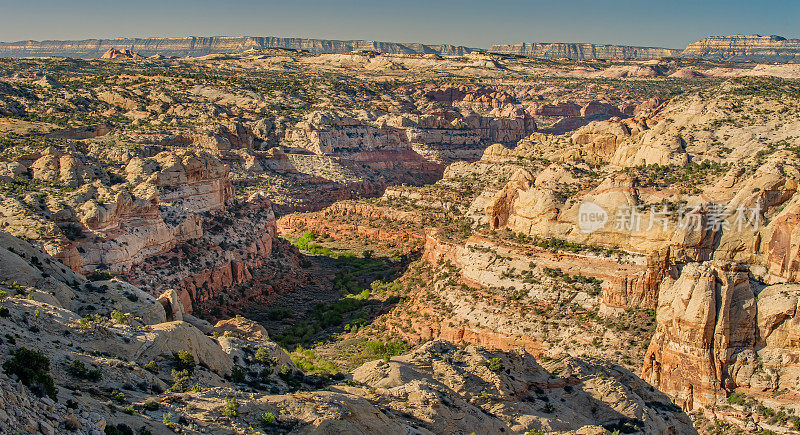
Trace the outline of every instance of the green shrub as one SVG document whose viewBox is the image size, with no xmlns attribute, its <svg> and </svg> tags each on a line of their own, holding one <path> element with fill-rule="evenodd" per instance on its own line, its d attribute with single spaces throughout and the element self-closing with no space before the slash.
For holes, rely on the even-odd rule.
<svg viewBox="0 0 800 435">
<path fill-rule="evenodd" d="M 268 349 L 262 347 L 257 349 L 255 353 L 255 358 L 258 362 L 272 366 L 276 365 L 276 361 L 271 355 Z"/>
<path fill-rule="evenodd" d="M 110 273 L 106 271 L 95 270 L 94 272 L 87 277 L 92 281 L 100 281 L 109 280 L 113 278 L 114 276 Z"/>
<path fill-rule="evenodd" d="M 6 318 L 10 316 L 10 312 L 8 308 L 3 306 L 0 306 L 0 317 Z"/>
<path fill-rule="evenodd" d="M 395 340 L 387 342 L 377 341 L 369 341 L 365 343 L 364 352 L 369 356 L 373 356 L 387 359 L 393 356 L 401 355 L 406 349 L 406 345 L 403 341 Z"/>
<path fill-rule="evenodd" d="M 293 363 L 302 371 L 306 373 L 311 373 L 334 374 L 340 372 L 337 366 L 331 362 L 321 357 L 311 350 L 303 349 L 301 345 L 296 350 L 289 355 Z"/>
<path fill-rule="evenodd" d="M 160 367 L 158 363 L 153 360 L 150 361 L 144 365 L 144 369 L 154 374 L 156 374 L 160 371 Z"/>
<path fill-rule="evenodd" d="M 177 425 L 173 422 L 172 423 L 172 419 L 173 415 L 170 413 L 165 413 L 162 417 L 162 421 L 165 425 L 171 429 L 175 429 Z"/>
<path fill-rule="evenodd" d="M 83 362 L 79 360 L 73 360 L 70 364 L 67 370 L 70 375 L 83 379 L 86 377 L 88 371 Z"/>
<path fill-rule="evenodd" d="M 223 415 L 231 419 L 239 415 L 239 409 L 240 405 L 235 398 L 228 398 L 225 400 L 225 404 L 222 411 Z"/>
<path fill-rule="evenodd" d="M 114 391 L 112 394 L 112 399 L 116 401 L 121 403 L 125 401 L 125 394 L 122 392 L 118 391 Z"/>
<path fill-rule="evenodd" d="M 727 397 L 727 401 L 729 404 L 742 406 L 744 405 L 746 401 L 746 397 L 743 393 L 737 392 L 733 392 Z"/>
<path fill-rule="evenodd" d="M 487 365 L 490 371 L 497 372 L 504 370 L 504 366 L 501 359 L 496 357 L 494 358 L 490 358 Z"/>
<path fill-rule="evenodd" d="M 118 324 L 125 324 L 128 322 L 127 315 L 117 310 L 113 310 L 110 314 L 109 318 L 115 323 Z"/>
<path fill-rule="evenodd" d="M 24 347 L 20 347 L 11 351 L 12 358 L 2 364 L 4 372 L 8 375 L 16 375 L 24 385 L 28 386 L 34 393 L 40 396 L 47 394 L 51 399 L 56 400 L 56 389 L 52 378 L 49 373 L 50 365 L 49 359 L 42 353 L 38 351 L 30 350 Z"/>
<path fill-rule="evenodd" d="M 175 356 L 175 367 L 179 370 L 185 370 L 190 373 L 192 373 L 196 365 L 193 355 L 189 352 L 184 350 L 180 350 Z"/>
<path fill-rule="evenodd" d="M 73 360 L 70 364 L 67 370 L 69 374 L 80 379 L 86 379 L 92 381 L 99 381 L 102 376 L 100 369 L 94 369 L 90 370 L 86 368 L 85 364 L 79 360 Z"/>
<path fill-rule="evenodd" d="M 293 317 L 293 311 L 287 308 L 276 308 L 269 310 L 266 314 L 268 319 L 272 321 L 277 321 L 282 320 Z"/>
<path fill-rule="evenodd" d="M 246 378 L 247 371 L 243 367 L 236 365 L 232 368 L 231 377 L 234 383 L 241 383 L 245 382 Z"/>
<path fill-rule="evenodd" d="M 100 380 L 102 376 L 100 369 L 93 369 L 88 371 L 86 375 L 86 379 L 95 382 Z"/>
<path fill-rule="evenodd" d="M 310 243 L 316 239 L 316 235 L 312 232 L 306 232 L 295 242 L 295 246 L 299 249 L 304 250 L 308 249 Z"/>
<path fill-rule="evenodd" d="M 267 425 L 271 425 L 275 423 L 277 419 L 275 415 L 271 412 L 266 412 L 261 415 L 261 417 L 262 421 Z"/>
<path fill-rule="evenodd" d="M 173 392 L 182 392 L 186 391 L 189 380 L 189 372 L 186 370 L 179 370 L 173 369 L 171 373 L 174 383 L 169 390 Z"/>
</svg>

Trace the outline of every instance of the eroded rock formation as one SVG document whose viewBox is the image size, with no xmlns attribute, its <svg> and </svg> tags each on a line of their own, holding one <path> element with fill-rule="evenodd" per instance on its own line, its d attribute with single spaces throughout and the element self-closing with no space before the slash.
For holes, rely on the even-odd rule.
<svg viewBox="0 0 800 435">
<path fill-rule="evenodd" d="M 674 398 L 676 402 L 688 410 L 712 406 L 732 392 L 739 390 L 755 392 L 786 389 L 795 395 L 800 377 L 797 345 L 800 332 L 796 315 L 799 284 L 762 285 L 750 279 L 746 268 L 730 263 L 688 263 L 673 277 L 666 278 L 660 289 L 657 313 L 658 326 L 647 353 L 642 374 L 643 378 Z"/>
</svg>

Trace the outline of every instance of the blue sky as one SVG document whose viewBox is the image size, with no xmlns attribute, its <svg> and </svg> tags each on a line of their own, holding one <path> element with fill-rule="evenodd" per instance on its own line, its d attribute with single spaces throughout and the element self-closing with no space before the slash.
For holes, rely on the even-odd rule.
<svg viewBox="0 0 800 435">
<path fill-rule="evenodd" d="M 0 0 L 0 41 L 160 36 L 202 36 L 225 35 L 274 36 L 338 39 L 363 39 L 404 42 L 447 43 L 485 48 L 494 43 L 538 42 L 594 42 L 682 48 L 688 43 L 708 35 L 742 33 L 776 34 L 791 38 L 800 38 L 800 0 L 769 2 L 734 0 L 591 1 L 487 0 L 396 0 L 392 1 L 266 0 L 126 0 Z"/>
</svg>

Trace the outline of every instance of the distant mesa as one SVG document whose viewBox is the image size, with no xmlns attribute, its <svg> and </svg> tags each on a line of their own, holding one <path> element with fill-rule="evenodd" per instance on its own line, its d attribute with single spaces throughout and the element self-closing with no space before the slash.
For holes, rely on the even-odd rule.
<svg viewBox="0 0 800 435">
<path fill-rule="evenodd" d="M 494 45 L 489 51 L 495 53 L 508 54 L 539 58 L 583 60 L 618 59 L 650 59 L 670 57 L 692 58 L 719 61 L 744 62 L 748 61 L 759 62 L 778 62 L 783 63 L 800 62 L 800 39 L 789 39 L 774 35 L 767 36 L 755 35 L 730 35 L 728 36 L 710 36 L 690 44 L 683 50 L 666 48 L 584 43 L 523 43 L 511 45 Z M 692 75 L 691 71 L 683 71 L 681 75 Z"/>
<path fill-rule="evenodd" d="M 296 38 L 264 37 L 240 37 L 214 36 L 209 37 L 159 38 L 135 38 L 93 39 L 69 41 L 36 41 L 0 42 L 0 57 L 39 57 L 62 56 L 86 59 L 98 58 L 105 51 L 120 47 L 126 47 L 142 56 L 151 56 L 155 55 L 184 57 L 189 56 L 199 57 L 211 54 L 235 53 L 253 49 L 278 48 L 307 51 L 313 53 L 347 53 L 355 51 L 370 51 L 382 53 L 434 55 L 451 55 L 462 56 L 474 50 L 473 48 L 445 44 L 437 45 L 356 40 L 331 40 Z"/>
<path fill-rule="evenodd" d="M 112 47 L 105 52 L 100 58 L 103 59 L 144 59 L 144 57 L 133 51 L 129 49 L 118 50 Z"/>
<path fill-rule="evenodd" d="M 619 58 L 632 59 L 652 59 L 668 57 L 676 57 L 681 54 L 681 50 L 665 48 L 628 46 L 585 43 L 536 43 L 523 43 L 511 45 L 497 44 L 488 50 L 492 53 L 507 54 L 538 58 L 584 60 L 615 59 Z"/>
<path fill-rule="evenodd" d="M 141 58 L 145 56 L 183 57 L 188 56 L 198 57 L 214 54 L 224 54 L 269 48 L 277 48 L 318 53 L 375 53 L 435 56 L 464 56 L 474 52 L 486 52 L 499 55 L 552 59 L 590 60 L 631 59 L 689 58 L 719 61 L 743 62 L 747 61 L 792 63 L 800 61 L 800 40 L 771 35 L 730 35 L 726 36 L 710 36 L 690 44 L 683 49 L 603 44 L 554 42 L 550 43 L 534 42 L 524 42 L 516 44 L 496 44 L 488 50 L 445 44 L 436 45 L 358 40 L 334 40 L 270 37 L 236 37 L 216 36 L 210 37 L 93 39 L 70 41 L 34 41 L 0 42 L 0 57 L 39 57 L 62 56 L 87 59 L 97 58 L 112 59 Z M 691 71 L 683 71 L 681 75 L 692 75 Z M 130 47 L 119 51 L 115 47 Z"/>
<path fill-rule="evenodd" d="M 757 35 L 731 35 L 729 36 L 711 36 L 688 45 L 686 49 L 681 53 L 681 57 L 706 59 L 710 60 L 739 62 L 744 61 L 767 62 L 800 62 L 800 39 L 789 39 L 774 35 L 765 36 Z"/>
</svg>

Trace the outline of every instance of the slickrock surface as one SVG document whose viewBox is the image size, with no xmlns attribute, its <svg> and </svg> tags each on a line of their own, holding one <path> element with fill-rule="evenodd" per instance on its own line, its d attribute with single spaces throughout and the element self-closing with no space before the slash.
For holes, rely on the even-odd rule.
<svg viewBox="0 0 800 435">
<path fill-rule="evenodd" d="M 62 403 L 58 403 L 47 397 L 38 397 L 21 383 L 13 380 L 4 375 L 0 374 L 0 424 L 5 432 L 55 434 L 57 430 L 66 430 L 89 434 L 102 432 L 107 423 L 99 414 L 70 409 Z"/>
</svg>

